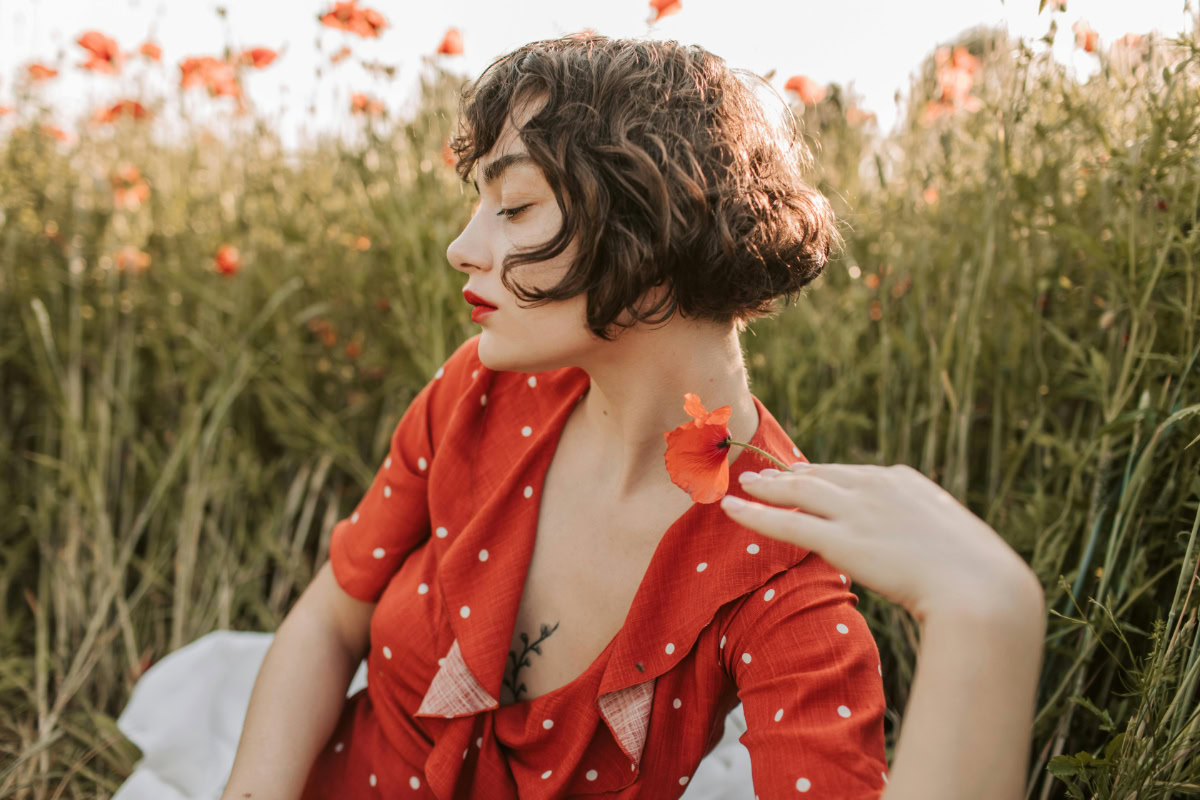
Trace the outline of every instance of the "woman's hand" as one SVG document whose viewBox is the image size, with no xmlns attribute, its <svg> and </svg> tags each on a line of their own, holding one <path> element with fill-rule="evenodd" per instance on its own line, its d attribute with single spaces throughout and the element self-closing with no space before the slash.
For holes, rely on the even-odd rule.
<svg viewBox="0 0 1200 800">
<path fill-rule="evenodd" d="M 986 616 L 1044 614 L 1044 594 L 1039 580 L 1025 562 L 996 532 L 934 482 L 908 465 L 888 466 L 805 463 L 793 464 L 790 473 L 768 468 L 749 480 L 741 474 L 743 491 L 762 502 L 750 502 L 741 510 L 722 505 L 733 520 L 764 534 L 817 552 L 820 556 L 852 578 L 907 609 L 920 624 L 931 612 L 976 614 Z"/>
</svg>

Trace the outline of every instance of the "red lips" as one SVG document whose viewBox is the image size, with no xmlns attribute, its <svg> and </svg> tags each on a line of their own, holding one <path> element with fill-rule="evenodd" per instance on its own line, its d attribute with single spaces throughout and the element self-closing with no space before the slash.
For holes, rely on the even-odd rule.
<svg viewBox="0 0 1200 800">
<path fill-rule="evenodd" d="M 464 289 L 463 296 L 468 303 L 478 306 L 485 306 L 493 308 L 497 308 L 496 305 L 468 290 Z"/>
</svg>

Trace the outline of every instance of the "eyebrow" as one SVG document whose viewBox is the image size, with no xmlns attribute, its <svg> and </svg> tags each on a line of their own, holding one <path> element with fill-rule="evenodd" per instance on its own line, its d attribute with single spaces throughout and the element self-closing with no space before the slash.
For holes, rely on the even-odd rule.
<svg viewBox="0 0 1200 800">
<path fill-rule="evenodd" d="M 513 166 L 534 162 L 531 156 L 526 152 L 518 152 L 502 155 L 483 167 L 483 180 L 485 184 L 493 183 L 501 177 L 507 169 Z M 477 182 L 473 180 L 476 190 L 480 190 Z"/>
</svg>

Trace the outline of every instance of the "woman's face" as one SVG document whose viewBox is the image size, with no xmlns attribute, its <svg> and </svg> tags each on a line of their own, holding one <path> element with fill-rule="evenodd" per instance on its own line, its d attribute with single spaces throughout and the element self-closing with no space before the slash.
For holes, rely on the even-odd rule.
<svg viewBox="0 0 1200 800">
<path fill-rule="evenodd" d="M 535 308 L 520 308 L 518 298 L 500 282 L 501 265 L 510 250 L 540 245 L 553 237 L 562 225 L 562 216 L 552 191 L 538 167 L 529 158 L 510 119 L 491 151 L 478 162 L 474 176 L 480 197 L 479 205 L 463 232 L 448 246 L 447 257 L 451 265 L 468 276 L 465 287 L 497 308 L 481 320 L 480 359 L 489 369 L 522 372 L 541 372 L 581 363 L 586 352 L 604 341 L 592 335 L 586 324 L 586 294 L 563 301 L 552 301 Z M 526 288 L 547 288 L 557 283 L 567 271 L 578 250 L 574 241 L 557 258 L 515 267 L 509 276 Z M 521 125 L 533 112 L 528 106 L 514 114 Z M 461 313 L 469 315 L 472 309 L 465 301 Z"/>
</svg>

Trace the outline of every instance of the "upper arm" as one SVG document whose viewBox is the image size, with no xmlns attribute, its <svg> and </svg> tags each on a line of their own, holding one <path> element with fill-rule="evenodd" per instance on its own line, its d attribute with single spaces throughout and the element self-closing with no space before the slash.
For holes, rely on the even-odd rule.
<svg viewBox="0 0 1200 800">
<path fill-rule="evenodd" d="M 370 624 L 376 603 L 358 600 L 345 592 L 338 583 L 332 570 L 331 562 L 325 561 L 297 602 L 292 612 L 311 616 L 328 624 L 348 652 L 360 659 L 366 655 L 369 646 Z"/>
<path fill-rule="evenodd" d="M 883 723 L 885 708 L 878 650 L 864 618 L 856 609 L 857 598 L 832 566 L 812 552 L 802 562 L 770 579 L 744 601 L 727 625 L 720 656 L 737 686 L 748 728 L 740 739 L 749 752 L 755 790 L 763 796 L 787 796 L 814 788 L 819 796 L 858 800 L 877 800 L 886 785 L 887 768 Z"/>
</svg>

